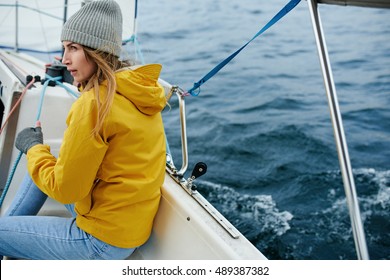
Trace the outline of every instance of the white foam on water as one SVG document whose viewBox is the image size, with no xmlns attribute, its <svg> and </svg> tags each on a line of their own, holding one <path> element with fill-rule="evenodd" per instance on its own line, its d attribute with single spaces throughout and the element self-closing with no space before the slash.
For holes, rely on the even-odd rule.
<svg viewBox="0 0 390 280">
<path fill-rule="evenodd" d="M 277 208 L 276 204 L 271 195 L 255 195 L 239 193 L 232 188 L 209 182 L 201 181 L 201 184 L 206 187 L 208 192 L 207 199 L 216 204 L 215 206 L 225 215 L 235 213 L 234 218 L 237 222 L 242 222 L 242 218 L 252 224 L 255 223 L 257 228 L 261 228 L 261 232 L 272 232 L 279 236 L 283 234 L 290 229 L 289 221 L 294 217 L 289 211 L 281 211 Z"/>
</svg>

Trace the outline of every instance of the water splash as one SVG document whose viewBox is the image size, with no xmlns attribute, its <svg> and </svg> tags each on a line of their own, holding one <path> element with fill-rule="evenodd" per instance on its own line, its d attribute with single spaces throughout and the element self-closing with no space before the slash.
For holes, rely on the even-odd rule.
<svg viewBox="0 0 390 280">
<path fill-rule="evenodd" d="M 320 174 L 307 175 L 301 183 L 308 185 L 324 199 L 312 203 L 308 201 L 301 202 L 292 212 L 286 211 L 280 211 L 272 195 L 247 194 L 233 188 L 204 181 L 198 182 L 199 191 L 224 215 L 257 247 L 270 259 L 356 259 L 356 255 L 347 204 L 343 188 L 334 183 L 341 181 L 341 174 L 339 170 L 335 170 Z M 385 249 L 389 247 L 390 233 L 390 171 L 381 171 L 371 168 L 353 169 L 358 194 L 358 198 L 371 259 L 390 259 L 390 255 Z M 314 184 L 318 183 L 318 177 L 326 183 L 313 189 Z M 333 185 L 333 188 L 326 188 Z M 310 222 L 311 226 L 306 225 Z"/>
<path fill-rule="evenodd" d="M 287 211 L 279 211 L 271 195 L 252 195 L 240 193 L 229 187 L 204 181 L 199 181 L 199 189 L 201 193 L 206 195 L 207 199 L 233 223 L 236 227 L 245 228 L 249 227 L 257 232 L 257 234 L 268 234 L 280 236 L 287 232 L 290 228 L 289 222 L 293 217 L 293 215 Z"/>
<path fill-rule="evenodd" d="M 388 259 L 390 254 L 384 250 L 388 247 L 390 235 L 390 170 L 381 171 L 370 168 L 353 169 L 358 195 L 358 200 L 367 243 L 371 258 L 375 259 L 382 258 Z M 328 193 L 328 200 L 332 202 L 330 207 L 324 209 L 315 216 L 322 222 L 320 223 L 326 225 L 331 229 L 328 235 L 328 242 L 352 241 L 352 231 L 350 227 L 347 203 L 345 195 L 338 195 L 336 189 L 330 189 Z"/>
<path fill-rule="evenodd" d="M 370 182 L 369 187 L 378 189 L 370 195 L 362 199 L 363 207 L 367 209 L 374 207 L 378 210 L 382 210 L 388 213 L 390 209 L 390 170 L 382 171 L 378 171 L 372 168 L 363 168 L 354 170 L 354 173 L 357 179 L 357 184 L 361 183 Z"/>
</svg>

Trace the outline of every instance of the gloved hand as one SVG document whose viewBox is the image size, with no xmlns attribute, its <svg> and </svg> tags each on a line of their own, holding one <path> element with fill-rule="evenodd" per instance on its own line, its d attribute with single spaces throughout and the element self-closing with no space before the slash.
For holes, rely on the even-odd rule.
<svg viewBox="0 0 390 280">
<path fill-rule="evenodd" d="M 15 143 L 16 148 L 21 151 L 25 154 L 27 154 L 27 151 L 32 147 L 38 144 L 43 144 L 43 136 L 40 125 L 39 126 L 35 128 L 31 127 L 23 129 L 22 131 L 18 133 Z"/>
</svg>

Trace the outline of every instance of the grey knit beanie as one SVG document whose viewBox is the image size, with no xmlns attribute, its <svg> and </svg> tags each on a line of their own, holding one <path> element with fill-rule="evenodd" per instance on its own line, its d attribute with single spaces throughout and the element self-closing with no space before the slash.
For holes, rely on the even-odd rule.
<svg viewBox="0 0 390 280">
<path fill-rule="evenodd" d="M 89 2 L 67 20 L 63 27 L 61 37 L 61 41 L 70 41 L 94 49 L 98 49 L 116 56 L 119 57 L 120 55 L 122 43 L 122 14 L 119 6 L 114 0 L 91 1 Z"/>
</svg>

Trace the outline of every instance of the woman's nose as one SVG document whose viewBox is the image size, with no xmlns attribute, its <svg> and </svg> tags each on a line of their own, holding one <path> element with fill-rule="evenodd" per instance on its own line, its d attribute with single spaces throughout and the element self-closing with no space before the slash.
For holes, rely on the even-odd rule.
<svg viewBox="0 0 390 280">
<path fill-rule="evenodd" d="M 66 51 L 64 51 L 62 59 L 62 63 L 66 65 L 70 64 L 69 63 L 68 55 L 67 55 Z"/>
</svg>

